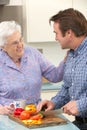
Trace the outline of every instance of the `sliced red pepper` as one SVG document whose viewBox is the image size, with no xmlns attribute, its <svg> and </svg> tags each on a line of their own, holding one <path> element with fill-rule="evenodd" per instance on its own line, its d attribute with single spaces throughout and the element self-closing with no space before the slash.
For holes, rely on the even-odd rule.
<svg viewBox="0 0 87 130">
<path fill-rule="evenodd" d="M 16 108 L 15 111 L 23 111 L 25 109 L 21 108 Z"/>
<path fill-rule="evenodd" d="M 16 108 L 14 111 L 14 113 L 15 117 L 16 115 L 20 115 L 23 110 L 24 112 L 24 109 L 22 108 Z"/>
</svg>

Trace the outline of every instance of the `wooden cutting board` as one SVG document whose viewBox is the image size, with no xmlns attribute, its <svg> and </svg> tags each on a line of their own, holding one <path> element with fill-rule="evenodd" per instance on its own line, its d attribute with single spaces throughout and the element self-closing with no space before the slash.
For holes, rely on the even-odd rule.
<svg viewBox="0 0 87 130">
<path fill-rule="evenodd" d="M 46 116 L 42 119 L 41 124 L 37 124 L 27 125 L 22 122 L 23 121 L 18 118 L 13 116 L 14 115 L 9 115 L 9 118 L 14 121 L 22 125 L 31 129 L 32 128 L 39 128 L 44 127 L 53 126 L 61 124 L 63 124 L 67 123 L 67 120 L 64 119 L 54 115 L 49 116 L 49 115 Z"/>
</svg>

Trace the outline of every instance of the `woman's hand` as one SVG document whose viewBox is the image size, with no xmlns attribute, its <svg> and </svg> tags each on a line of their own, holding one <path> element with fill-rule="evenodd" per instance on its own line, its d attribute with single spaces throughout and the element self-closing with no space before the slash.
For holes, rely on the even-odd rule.
<svg viewBox="0 0 87 130">
<path fill-rule="evenodd" d="M 13 113 L 14 109 L 14 107 L 12 106 L 4 106 L 0 105 L 0 114 L 4 115 L 8 115 Z"/>
</svg>

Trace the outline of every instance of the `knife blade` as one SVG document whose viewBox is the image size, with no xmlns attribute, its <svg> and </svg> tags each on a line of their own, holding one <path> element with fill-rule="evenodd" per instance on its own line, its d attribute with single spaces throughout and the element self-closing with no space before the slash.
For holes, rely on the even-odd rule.
<svg viewBox="0 0 87 130">
<path fill-rule="evenodd" d="M 41 111 L 42 114 L 46 116 L 51 115 L 55 115 L 62 114 L 63 113 L 63 109 L 56 109 L 58 110 L 53 110 L 45 111 Z"/>
</svg>

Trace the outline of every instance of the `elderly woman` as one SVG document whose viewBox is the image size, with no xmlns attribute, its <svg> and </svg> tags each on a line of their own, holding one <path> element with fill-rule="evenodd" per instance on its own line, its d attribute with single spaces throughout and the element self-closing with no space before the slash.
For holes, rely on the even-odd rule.
<svg viewBox="0 0 87 130">
<path fill-rule="evenodd" d="M 59 67 L 56 67 L 49 62 L 39 51 L 33 48 L 28 46 L 24 46 L 24 43 L 23 38 L 21 34 L 21 28 L 19 24 L 18 24 L 14 21 L 5 21 L 0 23 L 0 46 L 1 44 L 0 53 L 0 114 L 8 114 L 12 112 L 14 108 L 9 105 L 15 100 L 18 99 L 24 99 L 26 100 L 26 104 L 32 103 L 36 103 L 37 104 L 41 99 L 40 95 L 41 95 L 42 76 L 52 82 L 58 82 L 62 80 L 63 74 L 64 64 L 62 61 Z"/>
</svg>

